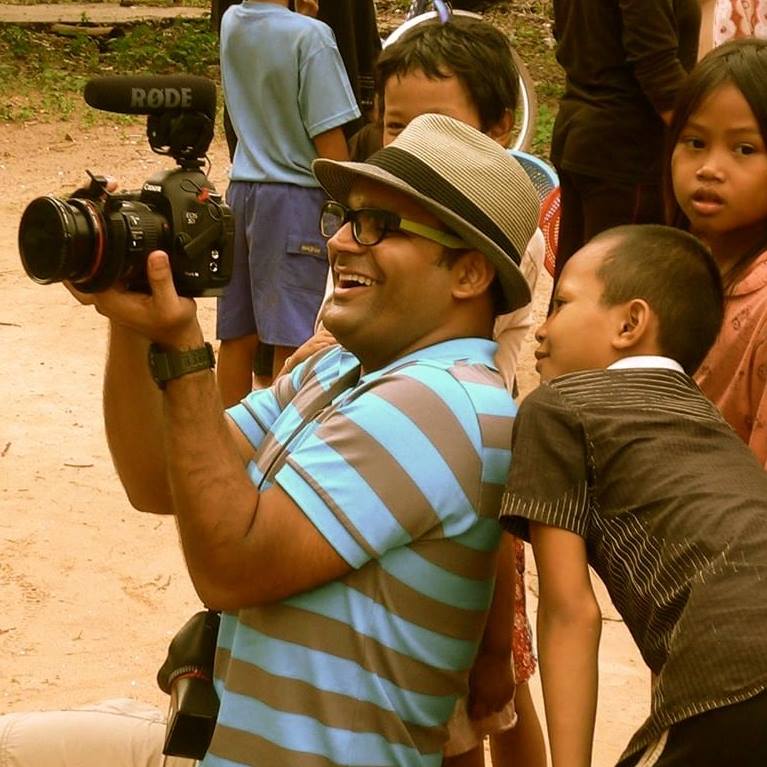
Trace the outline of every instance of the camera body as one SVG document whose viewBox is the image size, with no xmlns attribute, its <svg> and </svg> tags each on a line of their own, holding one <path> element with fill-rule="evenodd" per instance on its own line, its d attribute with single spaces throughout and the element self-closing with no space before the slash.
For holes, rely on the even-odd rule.
<svg viewBox="0 0 767 767">
<path fill-rule="evenodd" d="M 106 179 L 94 176 L 88 189 L 79 190 L 66 201 L 50 196 L 37 198 L 28 205 L 22 216 L 19 232 L 19 247 L 25 271 L 34 280 L 43 284 L 68 280 L 83 292 L 99 292 L 120 281 L 130 290 L 148 291 L 145 264 L 148 253 L 158 248 L 168 252 L 176 290 L 183 296 L 219 296 L 231 277 L 232 259 L 233 223 L 231 212 L 201 171 L 179 169 L 157 173 L 144 183 L 141 190 L 111 194 L 106 193 Z"/>
<path fill-rule="evenodd" d="M 93 105 L 113 112 L 148 113 L 147 134 L 152 151 L 175 158 L 178 168 L 156 173 L 136 191 L 110 193 L 106 178 L 91 175 L 91 186 L 76 191 L 68 200 L 46 195 L 33 200 L 23 212 L 19 229 L 19 249 L 24 269 L 31 278 L 42 285 L 67 280 L 82 292 L 100 292 L 119 282 L 131 290 L 147 292 L 146 258 L 156 248 L 168 252 L 174 281 L 178 294 L 191 297 L 221 295 L 232 274 L 234 221 L 231 212 L 202 170 L 204 159 L 212 137 L 215 112 L 215 84 L 203 78 L 158 76 L 149 78 L 102 78 L 88 82 L 85 98 Z M 160 93 L 148 107 L 146 99 L 136 99 L 136 93 Z M 171 99 L 178 92 L 186 96 Z"/>
<path fill-rule="evenodd" d="M 221 294 L 231 278 L 233 253 L 234 222 L 231 211 L 202 172 L 176 169 L 156 174 L 144 183 L 138 197 L 138 204 L 144 205 L 169 224 L 166 249 L 169 254 L 174 283 L 181 296 L 216 296 Z M 143 272 L 137 278 L 136 289 L 145 289 L 146 285 L 140 281 L 146 276 Z M 128 246 L 133 247 L 139 243 L 132 239 Z M 136 204 L 131 200 L 126 200 L 130 205 Z M 125 218 L 132 220 L 129 213 Z"/>
</svg>

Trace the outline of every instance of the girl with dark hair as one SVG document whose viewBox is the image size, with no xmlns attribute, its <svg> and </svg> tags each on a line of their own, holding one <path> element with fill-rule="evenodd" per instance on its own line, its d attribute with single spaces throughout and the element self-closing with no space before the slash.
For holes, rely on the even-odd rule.
<svg viewBox="0 0 767 767">
<path fill-rule="evenodd" d="M 665 185 L 668 222 L 694 233 L 709 246 L 720 269 L 727 294 L 723 327 L 717 341 L 696 373 L 696 381 L 764 466 L 767 462 L 767 41 L 743 38 L 714 49 L 695 67 L 678 97 L 669 133 Z"/>
</svg>

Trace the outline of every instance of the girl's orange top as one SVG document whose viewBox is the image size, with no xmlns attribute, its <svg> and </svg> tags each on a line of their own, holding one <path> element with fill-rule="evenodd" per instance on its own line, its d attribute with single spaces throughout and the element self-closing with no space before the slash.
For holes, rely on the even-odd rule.
<svg viewBox="0 0 767 767">
<path fill-rule="evenodd" d="M 718 406 L 724 417 L 755 454 L 762 465 L 767 468 L 767 251 L 761 254 L 727 297 L 722 329 L 713 347 L 694 376 L 702 391 Z"/>
</svg>

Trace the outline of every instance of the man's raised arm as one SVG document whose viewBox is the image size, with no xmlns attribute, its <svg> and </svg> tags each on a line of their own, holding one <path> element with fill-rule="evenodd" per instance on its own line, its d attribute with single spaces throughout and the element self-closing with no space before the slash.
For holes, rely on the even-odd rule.
<svg viewBox="0 0 767 767">
<path fill-rule="evenodd" d="M 92 305 L 111 320 L 110 348 L 105 381 L 105 416 L 109 442 L 118 472 L 132 503 L 139 509 L 161 513 L 175 510 L 189 573 L 202 600 L 213 608 L 232 610 L 282 599 L 339 577 L 351 569 L 279 486 L 259 494 L 244 467 L 253 450 L 224 413 L 212 371 L 204 368 L 168 382 L 163 394 L 150 376 L 147 358 L 149 339 L 165 350 L 185 351 L 202 347 L 204 342 L 193 300 L 176 295 L 167 254 L 154 251 L 147 260 L 147 274 L 152 291 L 151 295 L 115 289 L 88 295 L 72 291 L 79 301 Z"/>
<path fill-rule="evenodd" d="M 168 483 L 162 423 L 162 402 L 161 393 L 150 377 L 147 364 L 149 342 L 133 331 L 112 321 L 110 325 L 110 335 L 104 382 L 104 416 L 107 439 L 115 467 L 132 505 L 139 510 L 160 513 L 173 513 L 173 505 Z"/>
</svg>

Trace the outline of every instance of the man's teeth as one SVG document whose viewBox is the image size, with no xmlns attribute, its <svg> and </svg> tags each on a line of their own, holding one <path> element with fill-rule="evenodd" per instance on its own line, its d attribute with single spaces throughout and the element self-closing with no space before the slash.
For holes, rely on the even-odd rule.
<svg viewBox="0 0 767 767">
<path fill-rule="evenodd" d="M 339 277 L 339 284 L 345 285 L 352 283 L 367 286 L 372 286 L 373 280 L 362 275 L 356 274 L 347 274 Z"/>
</svg>

